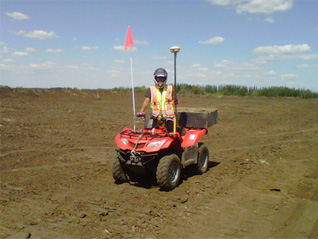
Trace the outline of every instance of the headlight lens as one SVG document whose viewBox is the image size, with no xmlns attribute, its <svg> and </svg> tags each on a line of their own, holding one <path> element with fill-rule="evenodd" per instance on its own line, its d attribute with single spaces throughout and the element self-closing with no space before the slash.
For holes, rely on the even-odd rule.
<svg viewBox="0 0 318 239">
<path fill-rule="evenodd" d="M 129 144 L 128 143 L 127 139 L 123 138 L 120 138 L 121 142 L 125 145 Z"/>
<path fill-rule="evenodd" d="M 151 142 L 146 146 L 149 147 L 156 147 L 160 146 L 163 142 L 164 141 L 153 141 L 155 142 Z"/>
</svg>

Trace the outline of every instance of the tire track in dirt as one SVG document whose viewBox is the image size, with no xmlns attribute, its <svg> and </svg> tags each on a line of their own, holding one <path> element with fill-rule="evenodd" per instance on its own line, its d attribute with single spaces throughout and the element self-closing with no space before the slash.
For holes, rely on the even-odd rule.
<svg viewBox="0 0 318 239">
<path fill-rule="evenodd" d="M 90 161 L 84 161 L 80 162 L 64 163 L 60 163 L 48 165 L 35 166 L 25 167 L 11 169 L 5 170 L 0 170 L 0 172 L 16 172 L 23 171 L 40 170 L 51 170 L 53 168 L 64 167 L 69 166 L 73 166 L 77 165 L 88 164 L 92 162 Z"/>
<path fill-rule="evenodd" d="M 314 131 L 314 133 L 318 133 L 318 126 L 314 126 L 314 127 L 307 129 L 299 130 L 284 132 L 276 133 L 278 132 L 261 134 L 257 136 L 253 135 L 254 136 L 249 136 L 243 135 L 245 136 L 226 137 L 222 137 L 222 140 L 237 140 L 238 138 L 241 139 L 253 139 L 253 140 L 260 137 L 260 136 L 263 138 L 267 138 L 267 137 L 272 139 L 274 137 L 285 136 L 290 135 L 288 136 L 293 136 L 300 133 L 308 133 L 310 136 Z M 210 139 L 206 139 L 205 142 L 214 142 L 219 140 L 220 139 L 212 138 L 208 138 Z"/>
<path fill-rule="evenodd" d="M 293 196 L 293 189 L 301 185 L 305 162 L 307 168 L 316 167 L 313 162 L 317 158 L 317 141 L 311 141 L 317 134 L 317 101 L 285 98 L 227 97 L 220 99 L 212 96 L 180 95 L 180 101 L 184 106 L 205 107 L 215 107 L 220 109 L 220 120 L 203 141 L 210 147 L 210 159 L 220 164 L 211 168 L 206 174 L 190 176 L 184 179 L 181 185 L 171 192 L 161 192 L 156 185 L 148 186 L 140 184 L 114 184 L 111 172 L 110 159 L 115 149 L 114 136 L 131 121 L 130 99 L 127 92 L 100 92 L 101 99 L 97 100 L 93 97 L 82 97 L 81 91 L 74 91 L 77 95 L 54 92 L 45 96 L 31 97 L 17 93 L 18 97 L 13 96 L 1 99 L 4 106 L 18 110 L 13 114 L 5 113 L 4 117 L 16 121 L 2 123 L 4 148 L 1 152 L 1 168 L 8 170 L 22 170 L 0 172 L 5 191 L 0 207 L 1 220 L 0 237 L 25 237 L 30 234 L 35 238 L 80 238 L 189 238 L 209 237 L 226 238 L 240 237 L 255 238 L 264 235 L 269 238 L 280 232 L 282 236 L 294 236 L 288 232 L 304 223 L 304 219 L 314 215 L 307 215 L 316 207 L 315 200 L 311 195 L 300 197 L 315 188 L 310 184 L 299 195 Z M 296 221 L 292 221 L 294 212 L 302 215 Z M 310 232 L 312 238 L 317 238 L 318 229 Z M 83 145 L 90 145 L 96 148 L 82 150 Z M 139 91 L 137 98 L 143 99 L 145 94 Z M 16 152 L 15 149 L 27 149 L 31 151 Z M 288 180 L 294 177 L 295 181 L 284 181 L 287 175 Z M 108 148 L 97 148 L 95 146 L 111 146 Z M 308 223 L 311 228 L 314 217 Z M 93 96 L 90 90 L 86 96 Z M 283 172 L 287 167 L 288 175 Z M 285 164 L 290 160 L 293 164 Z M 311 230 L 306 228 L 306 233 Z M 274 164 L 285 160 L 280 164 Z M 308 177 L 308 183 L 312 182 Z"/>
<path fill-rule="evenodd" d="M 43 152 L 56 151 L 73 150 L 93 149 L 112 149 L 115 147 L 107 146 L 78 146 L 74 147 L 68 147 L 46 148 L 40 149 L 36 148 L 32 149 L 26 149 L 10 151 L 2 154 L 0 154 L 0 157 L 5 157 L 11 154 L 27 153 L 34 152 Z"/>
<path fill-rule="evenodd" d="M 62 167 L 76 165 L 91 163 L 91 162 L 95 160 L 90 160 L 86 161 L 67 163 L 58 163 L 49 165 L 35 166 L 30 166 L 18 168 L 2 170 L 0 170 L 0 172 L 15 172 L 19 171 L 40 170 L 49 170 L 56 167 Z M 21 150 L 13 151 L 9 152 L 4 155 L 0 155 L 2 157 L 4 157 L 10 154 L 19 153 L 39 152 L 56 151 L 73 150 L 86 149 L 107 149 L 106 153 L 108 153 L 113 152 L 114 148 L 115 147 L 100 147 L 90 146 L 86 146 L 84 147 L 60 148 L 58 149 L 53 148 L 47 149 L 39 149 Z M 273 143 L 244 146 L 233 147 L 229 148 L 219 149 L 213 150 L 213 152 L 217 152 L 230 151 L 236 150 L 251 149 L 261 147 L 271 146 L 282 143 L 282 142 L 273 142 Z M 300 140 L 289 140 L 284 142 L 293 142 L 291 143 L 301 142 Z M 94 161 L 101 161 L 101 159 L 97 159 Z M 109 162 L 112 159 L 108 159 Z"/>
<path fill-rule="evenodd" d="M 27 153 L 34 152 L 39 152 L 62 151 L 84 150 L 103 149 L 107 149 L 106 153 L 109 153 L 115 149 L 111 146 L 77 146 L 75 147 L 66 147 L 38 149 L 32 149 L 18 150 L 7 152 L 3 154 L 0 154 L 0 157 L 5 157 L 11 154 Z M 0 172 L 15 172 L 19 171 L 40 170 L 47 170 L 51 169 L 55 167 L 62 167 L 75 165 L 86 164 L 91 162 L 92 160 L 86 161 L 67 163 L 61 163 L 48 165 L 36 166 L 24 167 L 4 170 L 0 170 Z M 214 149 L 213 152 L 221 152 L 237 150 L 252 149 L 271 146 L 279 144 L 288 143 L 299 143 L 305 140 L 291 139 L 293 140 L 287 140 L 281 141 L 262 144 L 258 144 L 245 146 L 240 146 L 227 148 L 223 148 Z M 307 132 L 312 132 L 312 128 L 307 130 L 303 130 L 285 133 L 279 134 L 280 135 L 286 135 Z M 242 138 L 247 139 L 253 137 L 246 136 L 241 137 L 235 137 L 242 139 Z M 267 134 L 262 137 L 272 137 L 274 134 Z M 207 142 L 216 141 L 213 139 L 208 139 L 204 141 Z M 226 138 L 219 142 L 221 142 L 230 139 Z M 101 161 L 98 159 L 94 161 Z M 112 159 L 108 159 L 109 161 Z"/>
<path fill-rule="evenodd" d="M 258 144 L 246 146 L 240 146 L 234 147 L 223 149 L 216 149 L 212 151 L 214 152 L 218 152 L 231 151 L 236 150 L 251 149 L 260 147 L 264 147 L 271 146 L 284 143 L 296 143 L 303 142 L 300 140 L 288 140 L 281 142 L 282 141 L 277 142 L 262 144 Z"/>
<path fill-rule="evenodd" d="M 191 220 L 195 224 L 194 228 L 186 229 L 190 238 L 272 238 L 308 238 L 315 229 L 315 225 L 318 219 L 318 200 L 298 198 L 293 196 L 293 190 L 291 185 L 295 185 L 300 181 L 302 176 L 309 170 L 306 162 L 299 167 L 295 168 L 296 163 L 292 163 L 288 160 L 281 159 L 277 163 L 269 165 L 264 165 L 254 174 L 249 175 L 231 188 L 229 192 L 218 197 L 209 202 L 205 201 L 190 211 L 187 220 Z M 316 187 L 311 189 L 313 194 L 312 198 L 317 197 L 318 188 L 317 179 L 315 179 Z M 271 171 L 281 171 L 281 174 L 271 174 Z M 178 233 L 171 228 L 173 234 L 178 238 Z M 308 162 L 314 160 L 312 157 L 304 160 Z M 281 168 L 287 169 L 282 172 Z"/>
<path fill-rule="evenodd" d="M 279 219 L 279 223 L 277 229 L 269 236 L 272 238 L 310 238 L 311 232 L 315 229 L 315 224 L 318 220 L 318 202 L 312 200 L 295 198 L 288 201 L 289 204 L 287 212 L 286 209 L 283 213 L 286 215 L 284 219 L 285 220 Z"/>
<path fill-rule="evenodd" d="M 296 136 L 292 141 L 287 139 L 266 144 L 257 144 L 249 146 L 237 147 L 233 147 L 226 149 L 217 149 L 214 151 L 225 151 L 247 149 L 255 149 L 262 146 L 271 146 L 276 144 L 287 145 L 291 143 L 304 143 L 301 149 L 296 149 L 293 145 L 289 145 L 286 150 L 293 156 L 285 158 L 278 157 L 278 158 L 257 166 L 251 174 L 232 185 L 226 194 L 222 194 L 214 200 L 203 202 L 194 209 L 189 212 L 189 218 L 193 223 L 195 230 L 191 229 L 182 234 L 192 235 L 186 238 L 230 238 L 234 237 L 261 238 L 314 238 L 318 230 L 318 172 L 311 179 L 307 179 L 311 184 L 304 190 L 311 196 L 304 199 L 294 195 L 297 191 L 297 183 L 301 189 L 304 183 L 304 176 L 313 170 L 317 170 L 317 167 L 313 167 L 313 162 L 317 162 L 314 145 L 318 145 L 317 139 L 310 134 Z M 297 156 L 297 151 L 302 152 L 301 157 Z M 172 232 L 178 234 L 172 227 Z M 303 196 L 303 192 L 298 194 Z"/>
</svg>

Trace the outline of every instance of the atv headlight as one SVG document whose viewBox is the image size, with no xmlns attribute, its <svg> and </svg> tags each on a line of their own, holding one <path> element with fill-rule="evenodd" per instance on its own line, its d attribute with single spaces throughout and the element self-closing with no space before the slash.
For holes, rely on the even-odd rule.
<svg viewBox="0 0 318 239">
<path fill-rule="evenodd" d="M 163 142 L 164 141 L 153 141 L 155 142 L 151 142 L 146 146 L 149 147 L 156 147 L 160 146 Z"/>
<path fill-rule="evenodd" d="M 120 138 L 121 142 L 125 145 L 128 145 L 128 143 L 127 139 L 123 138 Z"/>
</svg>

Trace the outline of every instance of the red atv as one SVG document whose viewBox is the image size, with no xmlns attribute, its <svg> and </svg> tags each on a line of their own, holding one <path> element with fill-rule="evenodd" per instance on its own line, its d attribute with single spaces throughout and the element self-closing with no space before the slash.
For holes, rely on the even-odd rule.
<svg viewBox="0 0 318 239">
<path fill-rule="evenodd" d="M 190 128 L 179 126 L 177 132 L 173 133 L 169 133 L 166 128 L 163 120 L 148 120 L 145 124 L 145 128 L 139 131 L 135 131 L 129 128 L 124 129 L 116 136 L 115 141 L 118 147 L 117 152 L 113 158 L 112 167 L 112 174 L 116 183 L 122 183 L 127 182 L 139 175 L 154 175 L 161 189 L 166 191 L 171 190 L 178 186 L 181 176 L 182 169 L 193 164 L 197 174 L 202 174 L 206 172 L 208 168 L 209 156 L 209 150 L 203 143 L 199 142 L 202 135 L 207 134 L 207 128 Z"/>
<path fill-rule="evenodd" d="M 116 136 L 115 141 L 118 147 L 112 163 L 112 174 L 116 183 L 122 183 L 134 180 L 141 175 L 151 175 L 155 176 L 158 184 L 162 190 L 171 190 L 178 186 L 181 176 L 182 169 L 193 164 L 197 174 L 203 174 L 208 170 L 209 154 L 208 148 L 203 143 L 199 142 L 201 136 L 208 133 L 207 128 L 216 123 L 217 114 L 217 110 L 208 113 L 186 111 L 182 112 L 178 114 L 175 106 L 174 132 L 170 133 L 165 126 L 165 120 L 151 119 L 145 122 L 144 130 L 136 131 L 134 121 L 134 129 L 127 128 L 123 130 Z M 176 83 L 176 56 L 180 49 L 177 45 L 170 48 L 170 52 L 174 54 L 174 99 L 177 100 L 176 93 L 177 86 Z M 133 107 L 135 116 L 135 106 L 134 89 L 133 92 Z"/>
</svg>

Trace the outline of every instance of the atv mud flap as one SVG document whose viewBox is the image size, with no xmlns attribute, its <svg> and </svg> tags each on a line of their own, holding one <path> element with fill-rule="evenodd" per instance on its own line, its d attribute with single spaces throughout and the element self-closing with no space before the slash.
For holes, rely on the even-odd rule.
<svg viewBox="0 0 318 239">
<path fill-rule="evenodd" d="M 198 160 L 198 156 L 199 148 L 198 143 L 195 144 L 189 147 L 184 148 L 183 147 L 184 151 L 182 154 L 181 162 L 184 167 L 191 165 L 196 164 Z"/>
</svg>

